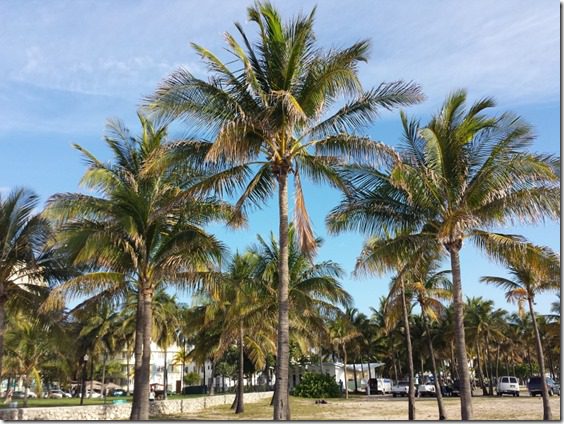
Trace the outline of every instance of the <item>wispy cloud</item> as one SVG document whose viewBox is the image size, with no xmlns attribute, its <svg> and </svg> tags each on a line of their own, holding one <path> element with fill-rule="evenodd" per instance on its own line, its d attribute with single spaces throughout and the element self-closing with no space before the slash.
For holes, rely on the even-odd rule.
<svg viewBox="0 0 564 424">
<path fill-rule="evenodd" d="M 559 5 L 551 0 L 496 0 L 476 0 L 469 2 L 434 0 L 403 0 L 399 2 L 363 0 L 345 4 L 337 0 L 327 0 L 318 4 L 316 29 L 320 45 L 343 46 L 362 38 L 370 38 L 373 44 L 372 58 L 361 69 L 363 80 L 368 87 L 382 81 L 401 78 L 416 81 L 422 85 L 429 99 L 420 109 L 435 107 L 453 88 L 468 87 L 474 96 L 493 95 L 507 104 L 541 103 L 559 100 Z M 181 64 L 201 76 L 204 72 L 197 56 L 188 46 L 192 40 L 210 48 L 227 58 L 223 49 L 223 31 L 234 31 L 233 22 L 240 20 L 252 35 L 256 30 L 246 19 L 246 7 L 253 2 L 240 0 L 227 2 L 216 0 L 210 2 L 153 0 L 112 2 L 107 1 L 1 2 L 0 9 L 4 23 L 0 40 L 4 48 L 4 60 L 0 62 L 0 72 L 8 77 L 5 83 L 18 83 L 88 95 L 101 95 L 126 99 L 132 107 L 143 96 L 151 92 L 162 78 Z M 285 15 L 290 16 L 300 11 L 310 11 L 315 1 L 275 0 Z M 15 109 L 27 99 L 8 98 Z"/>
</svg>

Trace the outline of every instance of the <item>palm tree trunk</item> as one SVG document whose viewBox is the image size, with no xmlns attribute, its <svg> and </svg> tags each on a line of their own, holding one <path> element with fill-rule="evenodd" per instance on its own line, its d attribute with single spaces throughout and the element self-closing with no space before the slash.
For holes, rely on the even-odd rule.
<svg viewBox="0 0 564 424">
<path fill-rule="evenodd" d="M 103 358 L 102 377 L 102 382 L 101 380 L 102 386 L 102 394 L 104 402 L 105 404 L 106 400 L 105 380 L 106 368 L 106 359 L 107 357 L 105 351 L 103 354 Z"/>
<path fill-rule="evenodd" d="M 134 422 L 139 420 L 141 397 L 141 387 L 143 343 L 144 318 L 143 309 L 144 304 L 141 289 L 139 289 L 137 301 L 136 319 L 135 328 L 134 355 L 134 375 L 132 407 L 130 419 Z"/>
<path fill-rule="evenodd" d="M 440 382 L 440 377 L 437 371 L 436 363 L 432 341 L 431 335 L 425 314 L 426 313 L 422 313 L 422 315 L 425 331 L 427 335 L 427 338 L 429 353 L 431 359 L 432 369 L 434 377 L 434 381 L 438 407 L 439 415 L 439 420 L 446 420 L 447 418 L 442 395 L 442 388 Z"/>
<path fill-rule="evenodd" d="M 94 371 L 94 355 L 92 351 L 91 350 L 91 355 L 92 359 L 90 363 L 90 397 L 92 397 L 93 393 L 93 389 Z"/>
<path fill-rule="evenodd" d="M 165 346 L 164 351 L 164 371 L 163 376 L 164 388 L 164 392 L 163 396 L 165 401 L 167 398 L 168 385 L 168 381 L 167 354 L 167 349 Z"/>
<path fill-rule="evenodd" d="M 408 358 L 409 383 L 408 402 L 408 420 L 415 420 L 415 390 L 414 371 L 412 347 L 410 333 L 409 317 L 405 295 L 405 289 L 403 279 L 401 280 L 401 295 L 403 312 L 403 316 Z"/>
<path fill-rule="evenodd" d="M 237 401 L 235 411 L 236 414 L 243 413 L 244 411 L 244 405 L 243 401 L 244 391 L 243 381 L 244 377 L 244 347 L 243 343 L 244 339 L 244 332 L 243 323 L 244 322 L 240 321 L 239 336 L 239 367 L 238 378 L 237 397 Z"/>
<path fill-rule="evenodd" d="M 358 391 L 357 375 L 356 366 L 356 359 L 355 362 L 353 364 L 353 374 L 354 378 L 355 392 L 356 394 Z"/>
<path fill-rule="evenodd" d="M 345 399 L 349 398 L 348 388 L 348 384 L 347 365 L 347 352 L 345 344 L 342 345 L 343 348 L 344 360 L 344 377 Z"/>
<path fill-rule="evenodd" d="M 214 374 L 214 367 L 215 369 L 214 359 L 212 358 L 210 358 L 211 368 L 211 376 L 209 379 L 208 388 L 208 392 L 210 396 L 213 396 L 215 393 Z"/>
<path fill-rule="evenodd" d="M 529 296 L 528 299 L 529 306 L 535 337 L 537 353 L 537 357 L 540 371 L 541 379 L 541 384 L 543 400 L 543 420 L 552 420 L 552 414 L 550 405 L 549 400 L 549 396 L 548 389 L 546 383 L 545 371 L 544 358 L 541 340 L 539 330 L 537 325 L 536 318 L 533 306 L 533 300 L 531 296 Z"/>
<path fill-rule="evenodd" d="M 487 396 L 487 391 L 485 383 L 483 369 L 482 364 L 482 360 L 480 356 L 480 352 L 478 338 L 476 338 L 475 343 L 476 353 L 476 357 L 478 365 L 479 379 L 481 387 L 483 392 L 483 396 Z"/>
<path fill-rule="evenodd" d="M 495 374 L 496 378 L 496 382 L 499 381 L 499 372 L 500 354 L 500 346 L 498 343 L 497 347 L 496 356 L 496 372 Z"/>
<path fill-rule="evenodd" d="M 493 390 L 493 362 L 491 357 L 490 348 L 489 338 L 487 332 L 486 334 L 486 351 L 489 368 L 488 375 L 489 373 L 489 395 L 492 396 L 494 395 Z"/>
<path fill-rule="evenodd" d="M 126 345 L 126 372 L 127 384 L 126 393 L 128 397 L 130 393 L 130 361 L 129 346 L 129 342 L 127 342 Z"/>
<path fill-rule="evenodd" d="M 280 169 L 278 177 L 279 193 L 279 242 L 280 246 L 278 270 L 279 275 L 278 294 L 278 326 L 277 351 L 275 393 L 274 410 L 273 416 L 275 420 L 290 420 L 288 368 L 289 364 L 289 269 L 288 259 L 289 257 L 288 242 L 288 190 L 287 185 L 288 169 Z"/>
<path fill-rule="evenodd" d="M 140 421 L 149 419 L 149 403 L 150 381 L 151 340 L 152 324 L 152 298 L 153 294 L 151 288 L 145 288 L 143 295 L 143 300 L 144 304 L 143 309 L 143 321 L 144 325 L 143 332 L 143 348 L 141 372 L 140 385 L 139 389 L 140 393 L 139 406 L 139 419 Z M 139 391 L 135 387 L 134 392 Z"/>
<path fill-rule="evenodd" d="M 461 411 L 461 416 L 462 420 L 471 420 L 473 415 L 472 406 L 472 392 L 466 350 L 464 320 L 464 306 L 462 294 L 462 287 L 459 252 L 462 245 L 462 239 L 448 244 L 445 246 L 450 253 L 453 289 L 454 321 L 455 337 L 455 347 L 458 370 L 460 385 Z"/>
</svg>

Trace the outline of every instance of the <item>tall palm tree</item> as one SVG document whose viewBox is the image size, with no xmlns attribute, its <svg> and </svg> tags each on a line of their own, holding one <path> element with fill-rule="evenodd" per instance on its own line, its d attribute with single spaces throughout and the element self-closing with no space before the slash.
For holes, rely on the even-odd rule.
<svg viewBox="0 0 564 424">
<path fill-rule="evenodd" d="M 531 128 L 519 118 L 507 113 L 495 117 L 486 113 L 495 103 L 487 97 L 466 108 L 467 93 L 460 89 L 449 96 L 438 113 L 423 127 L 415 120 L 410 120 L 402 113 L 404 131 L 400 160 L 389 169 L 378 170 L 362 168 L 349 169 L 345 174 L 352 187 L 344 201 L 328 217 L 329 228 L 333 233 L 354 228 L 389 241 L 381 245 L 383 253 L 391 250 L 407 258 L 411 257 L 419 245 L 432 242 L 437 245 L 432 249 L 450 257 L 453 283 L 453 301 L 455 316 L 455 346 L 459 376 L 461 381 L 461 415 L 463 420 L 472 419 L 471 387 L 464 331 L 463 297 L 460 264 L 460 251 L 465 240 L 469 240 L 494 258 L 499 257 L 501 247 L 522 248 L 522 240 L 515 236 L 491 232 L 495 226 L 516 222 L 531 223 L 558 218 L 560 213 L 559 160 L 553 156 L 533 153 L 528 150 L 534 139 Z"/>
<path fill-rule="evenodd" d="M 34 212 L 39 205 L 39 197 L 31 191 L 18 187 L 5 196 L 0 195 L 0 379 L 4 369 L 2 363 L 4 344 L 4 334 L 6 323 L 6 307 L 12 306 L 14 312 L 20 307 L 29 308 L 36 303 L 38 296 L 46 296 L 49 288 L 48 281 L 49 274 L 61 268 L 52 250 L 48 249 L 47 244 L 52 235 L 48 221 L 40 215 Z"/>
<path fill-rule="evenodd" d="M 358 77 L 358 64 L 367 59 L 369 42 L 360 41 L 347 48 L 324 51 L 316 46 L 313 28 L 315 11 L 306 16 L 299 16 L 286 23 L 269 2 L 257 3 L 248 9 L 248 19 L 259 27 L 259 36 L 255 44 L 251 43 L 240 24 L 235 24 L 243 42 L 242 47 L 232 34 L 226 34 L 228 49 L 235 57 L 235 65 L 230 66 L 202 46 L 192 44 L 212 74 L 209 81 L 198 79 L 185 69 L 179 69 L 167 78 L 148 101 L 152 109 L 176 118 L 187 119 L 205 134 L 213 137 L 213 144 L 205 143 L 190 151 L 204 152 L 209 162 L 226 164 L 224 171 L 201 187 L 231 193 L 235 187 L 246 187 L 237 204 L 241 212 L 250 204 L 260 205 L 271 196 L 278 186 L 280 255 L 279 272 L 279 322 L 277 347 L 275 419 L 289 419 L 288 386 L 289 333 L 288 312 L 288 180 L 293 175 L 296 200 L 295 216 L 302 247 L 306 253 L 314 250 L 314 238 L 303 196 L 301 177 L 306 176 L 317 182 L 323 181 L 335 186 L 341 185 L 333 167 L 348 160 L 373 160 L 382 149 L 378 144 L 355 134 L 357 128 L 372 123 L 381 108 L 388 109 L 417 102 L 423 99 L 418 86 L 400 81 L 381 85 L 376 89 L 364 91 Z"/>
<path fill-rule="evenodd" d="M 70 263 L 85 269 L 85 273 L 62 284 L 57 290 L 59 297 L 78 295 L 98 298 L 103 297 L 123 299 L 133 290 L 137 293 L 136 307 L 134 395 L 131 419 L 141 420 L 148 419 L 148 408 L 153 305 L 154 292 L 160 287 L 173 286 L 189 289 L 212 271 L 213 265 L 223 254 L 223 245 L 201 228 L 211 221 L 225 219 L 232 215 L 231 207 L 215 199 L 196 195 L 190 191 L 190 185 L 201 175 L 190 169 L 173 169 L 162 165 L 162 157 L 166 155 L 166 127 L 139 115 L 143 135 L 134 138 L 120 122 L 110 122 L 105 140 L 115 157 L 108 163 L 103 163 L 82 147 L 75 146 L 83 155 L 89 166 L 82 180 L 83 185 L 95 191 L 100 196 L 68 193 L 51 196 L 47 212 L 59 226 L 57 247 L 65 253 Z"/>
<path fill-rule="evenodd" d="M 482 277 L 481 281 L 499 286 L 506 290 L 506 299 L 517 303 L 522 311 L 524 301 L 528 303 L 529 311 L 531 317 L 535 338 L 538 362 L 541 376 L 543 397 L 543 420 L 552 420 L 552 414 L 549 401 L 549 394 L 545 379 L 545 371 L 544 354 L 536 316 L 534 309 L 534 301 L 537 294 L 546 291 L 557 291 L 560 287 L 560 256 L 547 247 L 539 247 L 528 243 L 526 253 L 518 255 L 510 254 L 504 259 L 512 278 L 489 276 Z"/>
</svg>

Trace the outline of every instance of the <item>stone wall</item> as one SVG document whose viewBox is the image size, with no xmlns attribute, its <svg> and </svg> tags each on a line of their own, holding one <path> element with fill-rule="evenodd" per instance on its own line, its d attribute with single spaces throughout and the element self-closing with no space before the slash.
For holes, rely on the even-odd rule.
<svg viewBox="0 0 564 424">
<path fill-rule="evenodd" d="M 131 407 L 131 403 L 115 405 L 98 405 L 63 407 L 42 407 L 0 409 L 0 419 L 7 421 L 24 420 L 54 420 L 58 421 L 69 420 L 120 420 L 129 419 Z M 150 402 L 150 415 L 155 416 L 187 414 L 217 405 L 230 404 L 234 401 L 234 394 L 207 396 L 192 398 Z M 257 393 L 245 393 L 244 398 L 245 402 L 255 402 L 261 399 L 272 397 L 272 392 L 261 392 Z"/>
</svg>

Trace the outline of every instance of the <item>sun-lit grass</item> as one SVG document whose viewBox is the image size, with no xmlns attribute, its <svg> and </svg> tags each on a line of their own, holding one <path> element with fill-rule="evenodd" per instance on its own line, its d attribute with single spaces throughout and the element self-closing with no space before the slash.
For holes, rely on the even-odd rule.
<svg viewBox="0 0 564 424">
<path fill-rule="evenodd" d="M 406 398 L 368 399 L 364 397 L 354 397 L 348 400 L 340 399 L 327 399 L 328 404 L 315 404 L 315 399 L 305 399 L 290 397 L 292 419 L 297 420 L 407 420 L 407 402 Z M 542 420 L 542 402 L 539 397 L 534 398 L 526 397 L 515 398 L 511 397 L 497 398 L 473 397 L 474 420 Z M 230 409 L 230 405 L 223 405 L 210 408 L 194 413 L 176 416 L 153 417 L 154 419 L 179 420 L 272 420 L 272 409 L 269 398 L 257 402 L 245 404 L 245 412 L 237 415 Z M 425 398 L 416 400 L 416 418 L 423 420 L 438 420 L 436 399 L 432 398 Z M 449 419 L 460 419 L 460 398 L 447 398 L 445 403 Z M 551 402 L 554 420 L 560 420 L 560 401 L 559 397 L 552 397 Z"/>
</svg>

